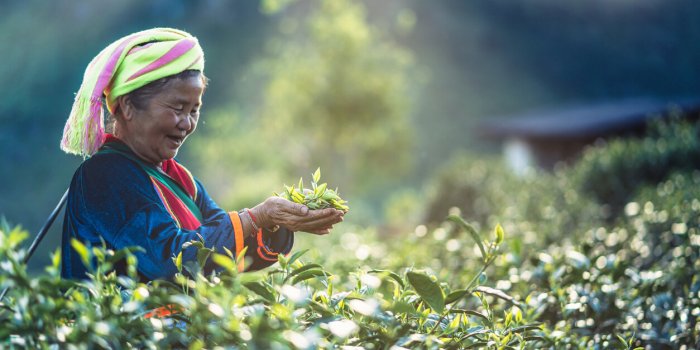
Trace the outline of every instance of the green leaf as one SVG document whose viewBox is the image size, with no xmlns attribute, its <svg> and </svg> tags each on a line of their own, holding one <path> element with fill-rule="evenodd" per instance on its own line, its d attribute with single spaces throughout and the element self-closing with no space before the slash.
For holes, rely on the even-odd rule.
<svg viewBox="0 0 700 350">
<path fill-rule="evenodd" d="M 310 307 L 315 311 L 319 313 L 323 317 L 332 317 L 336 315 L 330 310 L 323 305 L 317 302 L 312 300 L 309 304 Z"/>
<path fill-rule="evenodd" d="M 83 243 L 78 240 L 72 237 L 71 241 L 71 245 L 76 252 L 77 252 L 81 259 L 84 265 L 89 268 L 91 265 L 90 263 L 89 252 L 87 248 Z"/>
<path fill-rule="evenodd" d="M 445 299 L 443 291 L 436 282 L 432 281 L 430 277 L 424 274 L 411 271 L 407 273 L 408 280 L 419 295 L 435 312 L 442 313 L 445 308 Z"/>
<path fill-rule="evenodd" d="M 622 343 L 622 344 L 625 348 L 627 347 L 627 343 L 625 339 L 621 336 L 619 334 L 615 334 L 615 335 L 620 343 Z"/>
<path fill-rule="evenodd" d="M 291 255 L 291 256 L 288 261 L 289 266 L 290 265 L 293 264 L 296 260 L 309 251 L 309 249 L 303 249 L 305 250 L 298 251 Z"/>
<path fill-rule="evenodd" d="M 285 282 L 289 279 L 305 271 L 316 268 L 317 269 L 321 269 L 322 267 L 321 265 L 314 263 L 310 264 L 308 264 L 298 268 L 293 271 L 286 277 L 285 276 L 284 282 Z"/>
<path fill-rule="evenodd" d="M 120 261 L 125 258 L 130 254 L 132 254 L 136 252 L 145 252 L 144 248 L 140 246 L 130 246 L 125 248 L 124 248 L 117 251 L 111 256 L 106 259 L 106 262 L 114 264 Z"/>
<path fill-rule="evenodd" d="M 202 269 L 213 252 L 214 251 L 208 248 L 202 248 L 204 249 L 199 249 L 197 252 L 197 260 L 199 264 L 199 265 Z"/>
<path fill-rule="evenodd" d="M 315 189 L 315 196 L 318 197 L 322 197 L 325 192 L 327 187 L 327 183 L 324 183 L 320 185 Z"/>
<path fill-rule="evenodd" d="M 397 301 L 395 300 L 391 306 L 390 310 L 396 313 L 401 313 L 410 315 L 414 315 L 417 313 L 416 312 L 415 308 L 411 305 L 405 302 L 399 300 Z"/>
<path fill-rule="evenodd" d="M 521 323 L 522 321 L 522 312 L 520 308 L 518 307 L 514 307 L 515 316 L 515 320 L 517 323 Z"/>
<path fill-rule="evenodd" d="M 475 288 L 475 292 L 476 291 L 497 297 L 504 300 L 512 303 L 517 305 L 518 303 L 514 298 L 508 295 L 504 292 L 500 290 L 488 287 L 482 286 L 478 286 Z"/>
<path fill-rule="evenodd" d="M 376 269 L 368 271 L 368 273 L 375 273 L 384 274 L 389 277 L 390 277 L 395 281 L 403 288 L 405 287 L 404 283 L 400 276 L 397 274 L 391 271 L 387 270 L 381 270 Z"/>
<path fill-rule="evenodd" d="M 221 247 L 223 248 L 225 252 L 231 259 L 235 259 L 235 258 L 232 251 L 226 247 L 225 246 Z"/>
<path fill-rule="evenodd" d="M 247 288 L 263 298 L 268 301 L 274 303 L 276 299 L 273 293 L 261 282 L 246 282 L 242 284 Z"/>
<path fill-rule="evenodd" d="M 182 272 L 182 249 L 174 259 L 174 263 L 178 271 L 178 272 Z"/>
<path fill-rule="evenodd" d="M 541 323 L 536 323 L 538 324 L 533 324 L 516 327 L 511 329 L 512 334 L 513 333 L 523 333 L 528 331 L 541 330 Z"/>
<path fill-rule="evenodd" d="M 244 246 L 236 257 L 235 261 L 238 263 L 241 261 L 244 261 L 246 253 L 247 253 L 248 246 Z"/>
<path fill-rule="evenodd" d="M 315 172 L 314 172 L 312 176 L 313 180 L 313 182 L 318 183 L 318 180 L 319 182 L 321 175 L 320 168 L 321 167 L 317 168 Z"/>
<path fill-rule="evenodd" d="M 478 343 L 474 343 L 464 348 L 465 350 L 468 349 L 479 349 L 484 348 L 490 343 L 486 342 L 476 342 Z"/>
<path fill-rule="evenodd" d="M 449 305 L 457 301 L 463 297 L 464 296 L 468 294 L 468 291 L 463 289 L 462 289 L 451 292 L 446 298 L 445 301 L 445 305 Z"/>
<path fill-rule="evenodd" d="M 296 284 L 300 282 L 314 277 L 323 276 L 331 276 L 331 274 L 319 269 L 311 269 L 298 274 L 292 281 L 292 284 Z"/>
<path fill-rule="evenodd" d="M 222 254 L 214 253 L 212 256 L 212 260 L 217 264 L 222 267 L 231 272 L 236 272 L 237 268 L 235 263 L 232 258 L 226 255 Z M 179 253 L 178 258 L 180 258 L 180 263 L 181 261 L 181 253 L 180 255 Z"/>
<path fill-rule="evenodd" d="M 469 315 L 478 317 L 484 320 L 489 323 L 491 323 L 490 322 L 489 318 L 481 313 L 472 310 L 458 309 L 451 309 L 450 308 L 449 313 L 457 313 Z"/>
<path fill-rule="evenodd" d="M 283 254 L 278 254 L 277 259 L 278 257 L 278 262 L 282 268 L 286 268 L 288 265 L 288 261 L 287 257 Z"/>
<path fill-rule="evenodd" d="M 61 253 L 59 248 L 57 248 L 51 256 L 52 260 L 52 265 L 54 268 L 58 268 L 60 267 L 61 257 Z"/>
<path fill-rule="evenodd" d="M 469 233 L 474 240 L 477 244 L 479 248 L 482 255 L 482 259 L 486 262 L 487 256 L 483 243 L 483 242 L 479 234 L 474 227 L 466 222 L 460 217 L 456 215 L 448 215 L 447 219 L 454 222 L 468 233 Z"/>
<path fill-rule="evenodd" d="M 502 226 L 499 224 L 497 224 L 495 229 L 496 239 L 496 243 L 497 245 L 502 243 L 504 239 L 504 232 Z"/>
</svg>

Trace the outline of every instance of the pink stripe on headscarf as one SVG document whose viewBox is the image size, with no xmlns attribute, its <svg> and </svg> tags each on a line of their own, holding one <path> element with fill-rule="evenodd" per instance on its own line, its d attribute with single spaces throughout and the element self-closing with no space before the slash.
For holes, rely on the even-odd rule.
<svg viewBox="0 0 700 350">
<path fill-rule="evenodd" d="M 92 94 L 92 97 L 100 98 L 110 82 L 114 74 L 115 69 L 116 65 L 126 46 L 134 40 L 140 35 L 134 34 L 122 42 L 112 54 L 107 63 L 101 72 L 98 79 Z"/>
<path fill-rule="evenodd" d="M 167 64 L 181 56 L 187 52 L 195 46 L 195 41 L 188 38 L 189 39 L 184 39 L 179 42 L 174 46 L 166 53 L 162 56 L 145 67 L 135 73 L 126 80 L 129 81 L 149 72 L 157 69 Z"/>
<path fill-rule="evenodd" d="M 104 139 L 104 131 L 102 127 L 102 105 L 100 101 L 103 93 L 112 79 L 118 61 L 126 47 L 133 41 L 140 37 L 136 33 L 122 41 L 122 42 L 112 53 L 107 62 L 100 73 L 94 88 L 91 94 L 91 99 L 89 119 L 86 122 L 89 129 L 97 130 L 91 146 L 89 136 L 84 139 L 84 148 L 95 150 L 100 147 Z M 92 62 L 98 62 L 96 60 Z"/>
</svg>

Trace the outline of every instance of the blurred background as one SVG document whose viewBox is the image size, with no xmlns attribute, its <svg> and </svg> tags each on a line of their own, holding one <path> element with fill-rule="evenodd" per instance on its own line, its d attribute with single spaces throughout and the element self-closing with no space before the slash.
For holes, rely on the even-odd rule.
<svg viewBox="0 0 700 350">
<path fill-rule="evenodd" d="M 65 0 L 0 1 L 0 42 L 5 49 L 0 70 L 0 165 L 0 215 L 36 233 L 67 187 L 81 159 L 61 153 L 58 142 L 86 65 L 103 47 L 126 34 L 161 25 L 183 29 L 198 37 L 206 53 L 206 74 L 210 79 L 198 131 L 181 150 L 179 158 L 205 185 L 221 207 L 231 210 L 254 205 L 302 176 L 306 179 L 320 166 L 323 181 L 339 189 L 352 208 L 347 220 L 353 225 L 376 226 L 388 235 L 419 223 L 442 219 L 453 205 L 474 218 L 488 221 L 488 203 L 456 188 L 477 188 L 490 174 L 483 162 L 491 158 L 498 165 L 508 161 L 505 173 L 526 174 L 533 165 L 552 172 L 574 160 L 587 146 L 607 137 L 643 133 L 650 117 L 672 109 L 676 115 L 693 118 L 700 86 L 700 21 L 700 2 L 689 0 L 514 0 L 468 1 L 457 0 L 309 1 L 269 0 L 260 1 L 188 0 L 124 1 L 116 2 Z M 33 266 L 41 266 L 60 243 L 60 218 L 34 258 Z M 469 170 L 469 186 L 444 186 L 464 178 L 447 176 L 444 169 L 459 165 Z"/>
</svg>

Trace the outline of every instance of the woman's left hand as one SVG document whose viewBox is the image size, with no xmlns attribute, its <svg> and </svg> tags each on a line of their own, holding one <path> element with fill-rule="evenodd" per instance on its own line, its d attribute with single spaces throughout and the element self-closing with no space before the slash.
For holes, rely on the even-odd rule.
<svg viewBox="0 0 700 350">
<path fill-rule="evenodd" d="M 311 210 L 304 205 L 292 202 L 279 197 L 270 197 L 262 203 L 251 209 L 255 217 L 258 218 L 260 227 L 272 227 L 276 225 L 282 226 L 292 231 L 301 231 L 315 234 L 324 235 L 329 233 L 333 225 L 343 221 L 344 212 L 333 208 L 329 208 L 316 210 Z"/>
</svg>

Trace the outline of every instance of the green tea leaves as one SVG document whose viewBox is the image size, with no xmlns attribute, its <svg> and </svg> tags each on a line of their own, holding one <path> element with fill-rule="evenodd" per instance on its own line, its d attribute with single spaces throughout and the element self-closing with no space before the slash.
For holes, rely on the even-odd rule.
<svg viewBox="0 0 700 350">
<path fill-rule="evenodd" d="M 445 297 L 443 292 L 439 285 L 428 276 L 424 274 L 411 271 L 406 274 L 409 282 L 419 295 L 423 301 L 425 301 L 436 313 L 442 313 L 445 308 Z"/>
<path fill-rule="evenodd" d="M 470 235 L 476 243 L 482 255 L 482 259 L 485 261 L 487 258 L 487 254 L 482 241 L 481 237 L 474 227 L 465 221 L 460 217 L 456 215 L 451 215 L 446 218 L 455 223 Z"/>
<path fill-rule="evenodd" d="M 319 184 L 321 174 L 318 168 L 312 175 L 313 180 L 311 184 L 311 189 L 307 189 L 303 187 L 303 180 L 301 177 L 297 187 L 284 185 L 285 190 L 281 193 L 273 193 L 277 196 L 293 202 L 305 205 L 310 209 L 314 210 L 318 209 L 333 208 L 347 212 L 349 208 L 346 201 L 341 198 L 337 190 L 329 189 L 327 183 Z"/>
</svg>

